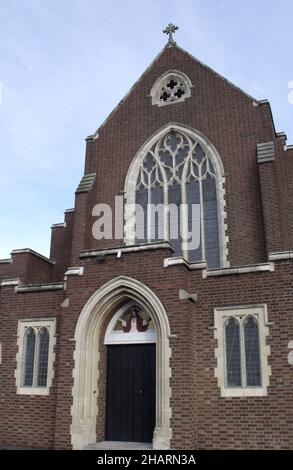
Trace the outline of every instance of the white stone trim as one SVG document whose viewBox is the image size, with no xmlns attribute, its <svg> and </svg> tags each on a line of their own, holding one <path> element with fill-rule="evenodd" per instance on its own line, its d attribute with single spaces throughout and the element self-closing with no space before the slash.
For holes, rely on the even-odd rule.
<svg viewBox="0 0 293 470">
<path fill-rule="evenodd" d="M 179 296 L 179 300 L 189 300 L 195 303 L 197 302 L 197 297 L 198 299 L 197 293 L 191 293 L 189 292 L 185 289 L 179 289 L 179 293 L 178 291 Z"/>
<path fill-rule="evenodd" d="M 100 250 L 82 251 L 78 258 L 83 258 L 101 256 L 113 255 L 114 254 L 118 256 L 119 252 L 122 254 L 125 253 L 133 253 L 141 251 L 153 250 L 160 249 L 172 249 L 172 248 L 169 242 L 165 241 L 165 242 L 152 243 L 139 245 L 124 246 L 110 249 Z"/>
<path fill-rule="evenodd" d="M 208 270 L 204 270 L 203 272 L 203 276 L 204 278 L 209 277 L 227 275 L 243 274 L 247 273 L 260 272 L 272 272 L 275 270 L 273 261 L 269 263 L 265 263 L 248 266 L 237 267 L 233 268 L 222 269 Z"/>
<path fill-rule="evenodd" d="M 232 397 L 267 396 L 267 388 L 269 385 L 269 378 L 271 374 L 271 368 L 268 364 L 268 357 L 270 354 L 270 346 L 266 344 L 266 340 L 269 335 L 267 307 L 266 304 L 229 307 L 214 308 L 214 337 L 217 341 L 217 345 L 215 349 L 215 356 L 217 360 L 217 365 L 215 369 L 215 376 L 218 380 L 218 385 L 220 388 L 222 397 Z M 224 324 L 226 319 L 231 316 L 238 317 L 242 317 L 251 315 L 256 317 L 259 325 L 260 345 L 261 374 L 262 378 L 262 387 L 226 387 L 225 345 Z"/>
<path fill-rule="evenodd" d="M 190 263 L 183 257 L 173 257 L 169 258 L 165 258 L 164 261 L 164 268 L 165 268 L 176 265 L 181 265 L 181 264 L 185 265 L 188 269 L 193 270 L 206 269 L 207 265 L 206 262 Z"/>
<path fill-rule="evenodd" d="M 52 225 L 51 228 L 51 229 L 62 228 L 66 228 L 66 222 L 62 222 L 64 223 L 57 223 Z"/>
<path fill-rule="evenodd" d="M 173 69 L 165 72 L 156 80 L 152 87 L 149 95 L 152 101 L 152 105 L 156 105 L 160 107 L 177 103 L 182 102 L 191 97 L 191 89 L 193 86 L 188 76 L 184 73 L 178 70 Z M 185 94 L 180 98 L 176 100 L 169 102 L 162 102 L 159 95 L 160 95 L 163 83 L 168 81 L 172 78 L 175 78 L 179 80 L 183 83 L 185 90 Z"/>
<path fill-rule="evenodd" d="M 99 411 L 97 405 L 97 398 L 99 393 L 97 389 L 99 372 L 99 340 L 104 319 L 111 311 L 115 312 L 118 304 L 125 298 L 131 299 L 148 311 L 154 322 L 157 334 L 156 357 L 156 424 L 153 441 L 153 448 L 164 449 L 170 448 L 170 442 L 172 434 L 170 425 L 171 413 L 171 388 L 170 384 L 171 372 L 170 364 L 171 350 L 169 343 L 170 329 L 168 318 L 164 308 L 157 296 L 145 285 L 134 279 L 124 276 L 120 276 L 107 283 L 96 291 L 86 303 L 80 315 L 77 323 L 74 337 L 76 344 L 74 355 L 75 364 L 73 373 L 74 383 L 72 391 L 73 395 L 71 435 L 71 441 L 74 449 L 82 449 L 87 445 L 96 442 L 96 418 Z"/>
<path fill-rule="evenodd" d="M 51 264 L 55 265 L 55 261 L 52 260 L 31 249 L 27 248 L 23 249 L 18 249 L 12 250 L 11 255 L 22 254 L 30 254 L 35 256 Z"/>
<path fill-rule="evenodd" d="M 18 286 L 21 282 L 19 278 L 14 278 L 12 279 L 5 279 L 1 281 L 0 282 L 0 289 L 1 287 Z"/>
<path fill-rule="evenodd" d="M 290 352 L 288 354 L 288 363 L 289 365 L 293 365 L 293 340 L 292 340 L 290 341 L 289 341 L 288 345 L 288 349 L 290 349 Z"/>
<path fill-rule="evenodd" d="M 0 264 L 8 264 L 12 263 L 12 258 L 8 258 L 10 259 L 0 259 Z"/>
<path fill-rule="evenodd" d="M 286 260 L 293 259 L 293 251 L 286 251 L 282 252 L 278 252 L 270 253 L 269 256 L 270 261 Z"/>
<path fill-rule="evenodd" d="M 125 217 L 124 240 L 126 245 L 135 245 L 135 234 L 134 227 L 135 221 L 132 215 L 132 209 L 135 203 L 135 196 L 137 180 L 141 164 L 151 147 L 161 138 L 170 131 L 180 132 L 198 141 L 207 153 L 216 171 L 217 194 L 218 208 L 219 240 L 220 254 L 220 265 L 223 267 L 229 267 L 228 254 L 228 238 L 226 220 L 225 182 L 224 169 L 222 161 L 219 154 L 216 149 L 206 137 L 200 132 L 181 124 L 173 123 L 169 123 L 162 128 L 143 144 L 132 161 L 126 177 L 124 190 L 125 196 Z"/>
<path fill-rule="evenodd" d="M 288 145 L 284 146 L 284 150 L 287 151 L 289 150 L 293 150 L 293 145 L 291 144 L 292 145 Z"/>
<path fill-rule="evenodd" d="M 121 331 L 116 332 L 113 330 L 117 322 L 122 315 L 136 305 L 136 302 L 131 301 L 121 307 L 111 319 L 107 328 L 104 341 L 104 344 L 108 345 L 119 344 L 137 344 L 156 343 L 156 331 L 152 330 L 150 331 L 148 330 L 144 332 L 133 332 L 125 333 Z"/>
<path fill-rule="evenodd" d="M 70 276 L 75 275 L 80 276 L 84 275 L 84 267 L 82 266 L 80 267 L 69 267 L 67 271 L 66 271 L 64 276 Z"/>
<path fill-rule="evenodd" d="M 45 291 L 64 290 L 64 283 L 51 283 L 47 284 L 35 284 L 23 286 L 17 286 L 15 289 L 16 292 L 19 293 L 38 292 Z"/>
<path fill-rule="evenodd" d="M 282 131 L 278 132 L 276 132 L 276 136 L 277 138 L 284 137 L 286 139 L 287 139 L 287 135 L 286 132 Z"/>
<path fill-rule="evenodd" d="M 16 382 L 17 394 L 24 395 L 49 395 L 50 389 L 54 375 L 55 350 L 56 340 L 56 318 L 49 318 L 47 319 L 26 319 L 18 321 L 17 344 L 17 349 L 16 360 L 17 366 L 14 374 Z M 49 343 L 48 362 L 47 383 L 47 387 L 23 387 L 22 384 L 23 360 L 24 335 L 27 328 L 33 328 L 35 332 L 39 331 L 43 327 L 47 327 L 49 334 Z"/>
</svg>

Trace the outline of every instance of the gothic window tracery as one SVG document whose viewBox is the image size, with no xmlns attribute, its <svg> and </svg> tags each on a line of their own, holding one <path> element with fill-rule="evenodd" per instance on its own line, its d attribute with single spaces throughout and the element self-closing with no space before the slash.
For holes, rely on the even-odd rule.
<svg viewBox="0 0 293 470">
<path fill-rule="evenodd" d="M 160 100 L 164 102 L 172 102 L 180 99 L 186 92 L 186 88 L 183 82 L 183 81 L 178 80 L 180 79 L 174 77 L 165 81 L 161 88 L 160 96 Z"/>
<path fill-rule="evenodd" d="M 151 90 L 150 95 L 152 98 L 152 104 L 160 106 L 184 101 L 191 96 L 191 87 L 192 87 L 190 79 L 183 73 L 179 71 L 169 71 L 164 74 L 156 81 Z"/>
<path fill-rule="evenodd" d="M 232 316 L 227 319 L 225 324 L 226 364 L 226 382 L 228 387 L 254 387 L 261 386 L 261 364 L 260 355 L 259 332 L 259 324 L 257 318 L 252 315 L 245 315 L 247 316 L 236 318 Z"/>
<path fill-rule="evenodd" d="M 54 349 L 56 342 L 56 338 L 55 334 L 56 328 L 56 318 L 48 318 L 50 319 L 24 320 L 19 320 L 18 325 L 18 341 L 17 366 L 15 375 L 18 394 L 35 395 L 47 395 L 52 384 L 52 380 L 54 375 L 54 367 L 55 353 Z"/>
<path fill-rule="evenodd" d="M 49 330 L 45 327 L 39 328 L 30 327 L 26 329 L 24 336 L 24 343 L 23 368 L 22 387 L 47 387 L 48 356 L 49 352 Z"/>
<path fill-rule="evenodd" d="M 154 143 L 148 151 L 140 165 L 136 185 L 136 202 L 142 209 L 136 221 L 136 234 L 138 243 L 148 243 L 156 241 L 170 240 L 176 257 L 182 255 L 191 262 L 206 260 L 210 268 L 220 267 L 219 227 L 217 185 L 217 173 L 208 151 L 198 140 L 182 132 L 170 131 Z M 172 204 L 178 208 L 177 213 L 171 214 Z M 198 242 L 196 242 L 196 230 Z M 156 209 L 154 214 L 154 205 Z"/>
</svg>

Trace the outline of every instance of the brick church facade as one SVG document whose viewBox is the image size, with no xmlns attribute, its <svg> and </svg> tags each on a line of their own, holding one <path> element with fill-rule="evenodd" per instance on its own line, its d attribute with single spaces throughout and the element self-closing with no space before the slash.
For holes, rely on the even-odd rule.
<svg viewBox="0 0 293 470">
<path fill-rule="evenodd" d="M 293 449 L 293 368 L 290 351 L 293 346 L 293 146 L 286 145 L 286 135 L 275 131 L 269 102 L 255 100 L 179 47 L 170 36 L 169 42 L 95 134 L 86 139 L 85 173 L 76 191 L 74 209 L 65 210 L 65 222 L 53 225 L 50 260 L 30 249 L 12 250 L 11 259 L 0 260 L 0 447 L 79 449 L 103 440 L 146 442 L 159 449 Z M 161 222 L 154 223 L 155 229 L 162 228 L 163 236 L 153 235 L 147 203 L 195 204 L 199 210 L 195 215 L 200 241 L 190 250 L 183 238 L 172 239 L 170 217 L 164 209 Z M 114 218 L 124 217 L 124 235 L 97 239 L 93 231 L 100 226 L 96 204 L 105 204 L 113 209 Z M 135 218 L 128 208 L 140 201 L 146 226 L 139 238 L 134 235 Z M 189 226 L 193 220 L 188 211 L 179 224 Z"/>
</svg>

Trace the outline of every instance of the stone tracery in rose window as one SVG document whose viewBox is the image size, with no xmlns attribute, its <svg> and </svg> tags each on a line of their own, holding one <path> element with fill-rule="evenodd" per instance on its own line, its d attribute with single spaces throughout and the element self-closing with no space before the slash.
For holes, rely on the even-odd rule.
<svg viewBox="0 0 293 470">
<path fill-rule="evenodd" d="M 183 82 L 183 81 L 178 78 L 174 77 L 170 79 L 166 80 L 162 87 L 160 91 L 160 95 L 159 97 L 160 101 L 167 103 L 168 102 L 172 102 L 178 100 L 183 97 L 186 93 L 186 88 Z"/>
<path fill-rule="evenodd" d="M 153 105 L 161 106 L 165 105 L 184 101 L 191 96 L 191 91 L 192 85 L 190 79 L 183 72 L 177 71 L 168 71 L 158 78 L 154 84 L 150 92 L 150 97 L 151 95 Z"/>
</svg>

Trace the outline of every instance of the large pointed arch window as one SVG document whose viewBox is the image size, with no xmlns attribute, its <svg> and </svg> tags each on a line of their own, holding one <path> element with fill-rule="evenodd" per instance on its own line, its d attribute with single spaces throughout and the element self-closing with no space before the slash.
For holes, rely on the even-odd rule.
<svg viewBox="0 0 293 470">
<path fill-rule="evenodd" d="M 165 240 L 169 240 L 174 250 L 174 256 L 182 256 L 191 263 L 206 260 L 209 268 L 216 268 L 221 266 L 225 255 L 222 248 L 221 243 L 224 233 L 221 206 L 223 206 L 223 182 L 221 165 L 215 158 L 211 149 L 211 145 L 206 144 L 203 138 L 198 138 L 182 130 L 170 129 L 155 140 L 144 153 L 143 157 L 135 167 L 135 196 L 133 201 L 137 206 L 136 210 L 135 243 L 142 244 Z"/>
</svg>

